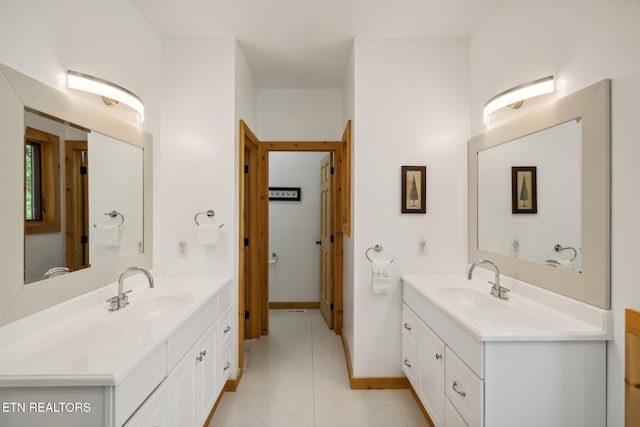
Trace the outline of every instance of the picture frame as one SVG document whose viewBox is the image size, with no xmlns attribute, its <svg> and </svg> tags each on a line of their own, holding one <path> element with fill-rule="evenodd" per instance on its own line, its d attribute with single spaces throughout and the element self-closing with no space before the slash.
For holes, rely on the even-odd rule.
<svg viewBox="0 0 640 427">
<path fill-rule="evenodd" d="M 426 166 L 402 166 L 401 171 L 401 213 L 416 214 L 426 214 Z"/>
<path fill-rule="evenodd" d="M 269 201 L 301 201 L 301 187 L 269 187 Z"/>
<path fill-rule="evenodd" d="M 513 166 L 511 175 L 512 185 L 512 214 L 537 214 L 537 185 L 536 166 Z"/>
</svg>

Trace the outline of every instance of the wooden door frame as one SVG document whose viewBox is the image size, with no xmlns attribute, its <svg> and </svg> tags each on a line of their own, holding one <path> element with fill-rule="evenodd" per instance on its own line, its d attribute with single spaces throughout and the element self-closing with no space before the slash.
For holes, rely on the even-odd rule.
<svg viewBox="0 0 640 427">
<path fill-rule="evenodd" d="M 268 174 L 269 152 L 324 152 L 333 153 L 334 161 L 334 204 L 332 208 L 332 216 L 334 223 L 334 253 L 333 316 L 334 332 L 339 335 L 343 327 L 343 229 L 350 235 L 350 216 L 342 210 L 350 208 L 350 200 L 343 204 L 345 197 L 350 198 L 350 182 L 343 181 L 350 178 L 350 136 L 351 122 L 348 121 L 342 141 L 308 142 L 274 141 L 262 142 L 256 137 L 243 120 L 239 120 L 238 176 L 239 210 L 238 307 L 238 373 L 235 384 L 240 380 L 243 370 L 243 342 L 245 337 L 257 337 L 268 334 Z M 255 190 L 255 194 L 250 195 L 253 202 L 250 207 L 245 207 L 245 192 Z M 247 322 L 249 333 L 245 335 L 245 310 L 251 312 Z M 244 238 L 249 237 L 250 252 L 244 250 Z M 249 278 L 245 277 L 245 267 L 249 267 L 251 273 Z M 249 166 L 250 174 L 244 174 L 245 165 Z M 249 303 L 245 304 L 247 295 Z"/>
<path fill-rule="evenodd" d="M 81 236 L 88 236 L 88 199 L 83 199 L 83 206 L 79 206 L 79 202 L 70 195 L 76 195 L 81 191 L 78 187 L 77 173 L 80 168 L 77 157 L 75 153 L 79 151 L 88 152 L 88 145 L 87 141 L 75 140 L 65 140 L 65 177 L 66 195 L 65 199 L 66 217 L 66 263 L 67 267 L 73 265 L 72 271 L 76 270 L 75 266 L 76 254 L 81 241 Z M 89 261 L 89 246 L 86 242 L 83 250 L 85 253 L 85 260 Z M 80 213 L 84 215 L 84 224 L 79 219 Z M 85 229 L 81 229 L 83 224 Z M 81 268 L 89 267 L 87 265 Z"/>
<path fill-rule="evenodd" d="M 265 255 L 264 261 L 261 265 L 262 271 L 261 285 L 268 290 L 268 243 L 268 162 L 269 152 L 323 152 L 332 153 L 334 158 L 334 204 L 332 208 L 332 216 L 334 224 L 334 231 L 333 274 L 334 278 L 333 289 L 333 302 L 334 332 L 340 335 L 343 324 L 343 227 L 336 225 L 342 223 L 343 183 L 344 164 L 343 159 L 343 141 L 264 141 L 259 144 L 258 153 L 258 170 L 259 176 L 258 181 L 267 183 L 258 188 L 258 214 L 261 219 L 261 223 L 266 225 L 260 233 L 260 239 L 258 243 L 261 247 L 260 253 Z M 262 321 L 268 330 L 268 291 L 265 300 L 260 302 L 267 309 L 262 311 Z"/>
</svg>

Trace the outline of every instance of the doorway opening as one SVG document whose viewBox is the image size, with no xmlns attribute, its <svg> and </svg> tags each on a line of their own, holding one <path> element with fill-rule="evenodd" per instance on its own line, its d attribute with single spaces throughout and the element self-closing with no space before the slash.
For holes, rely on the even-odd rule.
<svg viewBox="0 0 640 427">
<path fill-rule="evenodd" d="M 326 275 L 325 288 L 321 290 L 320 306 L 327 321 L 337 334 L 341 333 L 343 321 L 342 277 L 343 257 L 342 239 L 343 233 L 350 234 L 350 181 L 351 123 L 347 122 L 341 141 L 310 141 L 298 142 L 260 141 L 241 119 L 239 126 L 239 265 L 238 307 L 239 325 L 239 365 L 242 369 L 243 343 L 244 338 L 258 338 L 269 333 L 269 259 L 273 257 L 269 250 L 269 152 L 328 152 L 329 160 L 326 164 L 327 181 L 331 183 L 332 191 L 325 194 L 330 202 L 325 204 L 327 217 L 326 240 L 326 271 L 320 275 Z"/>
</svg>

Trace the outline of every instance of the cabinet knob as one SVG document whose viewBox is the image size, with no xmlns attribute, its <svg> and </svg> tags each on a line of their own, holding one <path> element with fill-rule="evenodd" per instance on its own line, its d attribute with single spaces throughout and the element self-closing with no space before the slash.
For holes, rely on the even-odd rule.
<svg viewBox="0 0 640 427">
<path fill-rule="evenodd" d="M 206 350 L 205 350 L 200 353 L 202 356 L 206 356 L 207 352 L 206 354 Z"/>
<path fill-rule="evenodd" d="M 411 326 L 407 323 L 404 323 L 403 327 L 408 330 L 410 331 L 412 330 Z"/>
<path fill-rule="evenodd" d="M 196 357 L 196 359 L 197 361 L 201 362 L 203 358 L 203 356 L 201 353 L 200 355 Z"/>
<path fill-rule="evenodd" d="M 456 381 L 454 381 L 452 385 L 452 389 L 457 393 L 463 397 L 467 396 L 465 392 L 458 389 L 458 385 Z"/>
<path fill-rule="evenodd" d="M 437 360 L 441 360 L 442 359 L 442 355 L 437 353 L 436 352 L 435 357 Z"/>
<path fill-rule="evenodd" d="M 224 371 L 228 370 L 231 366 L 230 362 L 226 362 L 226 363 L 223 369 Z"/>
<path fill-rule="evenodd" d="M 231 330 L 231 326 L 229 325 L 223 330 L 223 334 L 224 332 L 225 334 L 229 332 Z"/>
<path fill-rule="evenodd" d="M 410 362 L 409 363 L 408 359 L 404 359 L 403 364 L 408 367 L 411 368 L 412 366 Z"/>
</svg>

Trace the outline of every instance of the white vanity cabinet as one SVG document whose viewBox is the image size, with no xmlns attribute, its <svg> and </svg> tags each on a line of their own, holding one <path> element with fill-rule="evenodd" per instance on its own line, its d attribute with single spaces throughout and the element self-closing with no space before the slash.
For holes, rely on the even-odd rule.
<svg viewBox="0 0 640 427">
<path fill-rule="evenodd" d="M 402 368 L 436 427 L 600 427 L 606 424 L 606 339 L 585 339 L 587 334 L 582 332 L 530 337 L 527 333 L 541 333 L 537 326 L 524 325 L 522 334 L 501 332 L 491 335 L 469 326 L 428 298 L 413 286 L 405 283 L 403 287 L 402 326 Z"/>
<path fill-rule="evenodd" d="M 431 419 L 437 426 L 441 425 L 444 417 L 444 357 L 445 345 L 407 305 L 403 303 L 402 315 L 403 319 L 402 339 L 403 369 L 421 400 Z"/>
</svg>

